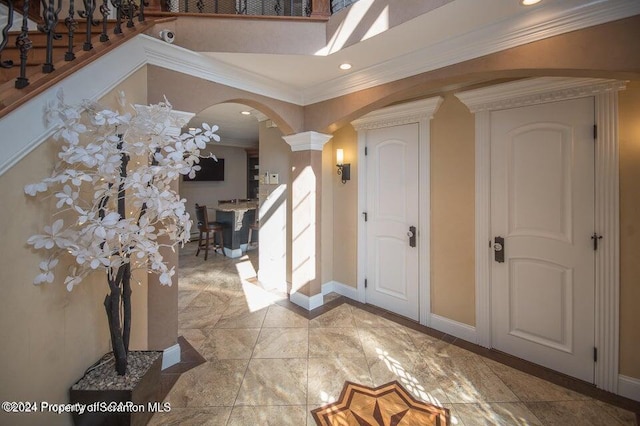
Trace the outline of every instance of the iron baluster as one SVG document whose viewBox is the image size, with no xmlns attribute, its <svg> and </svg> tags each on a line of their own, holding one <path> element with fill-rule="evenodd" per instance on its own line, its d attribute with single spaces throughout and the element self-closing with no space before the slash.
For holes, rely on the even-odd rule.
<svg viewBox="0 0 640 426">
<path fill-rule="evenodd" d="M 70 0 L 69 13 L 65 21 L 65 25 L 68 31 L 68 50 L 65 54 L 65 61 L 71 61 L 75 59 L 74 46 L 73 44 L 74 40 L 74 36 L 78 26 L 78 22 L 75 18 L 75 0 Z"/>
<path fill-rule="evenodd" d="M 134 15 L 134 5 L 133 0 L 127 0 L 126 4 L 127 6 L 127 28 L 131 28 L 134 27 L 133 17 Z"/>
<path fill-rule="evenodd" d="M 42 0 L 43 12 L 43 23 L 38 25 L 37 27 L 39 31 L 45 33 L 47 36 L 45 62 L 42 67 L 42 73 L 50 73 L 55 69 L 53 63 L 53 39 L 61 39 L 61 36 L 55 33 L 55 29 L 58 23 L 58 16 L 62 6 L 61 4 L 61 0 L 58 0 L 58 4 L 56 8 L 55 4 L 55 0 Z"/>
<path fill-rule="evenodd" d="M 16 40 L 16 45 L 20 51 L 20 74 L 15 83 L 15 88 L 20 89 L 29 85 L 29 81 L 26 76 L 27 54 L 32 47 L 32 42 L 29 37 L 28 32 L 28 22 L 29 0 L 25 0 L 23 6 L 23 18 L 21 31 Z"/>
<path fill-rule="evenodd" d="M 85 41 L 83 45 L 83 50 L 86 51 L 92 50 L 93 46 L 91 40 L 91 31 L 94 23 L 93 16 L 96 6 L 95 0 L 83 0 L 85 10 L 78 13 L 78 15 L 86 19 L 86 37 Z"/>
<path fill-rule="evenodd" d="M 312 10 L 312 1 L 310 0 L 305 0 L 304 13 L 304 15 L 308 17 L 311 16 Z"/>
<path fill-rule="evenodd" d="M 203 0 L 197 0 L 196 2 L 196 6 L 200 14 L 204 12 L 204 4 Z"/>
<path fill-rule="evenodd" d="M 110 10 L 108 4 L 108 0 L 103 0 L 103 1 L 99 9 L 102 16 L 102 31 L 99 39 L 101 42 L 105 42 L 109 40 L 109 37 L 107 31 L 107 18 L 110 12 Z"/>
<path fill-rule="evenodd" d="M 274 8 L 274 10 L 277 16 L 280 16 L 282 9 L 280 0 L 276 0 Z"/>
<path fill-rule="evenodd" d="M 138 14 L 138 20 L 139 22 L 143 22 L 145 21 L 144 14 L 144 8 L 149 5 L 148 0 L 140 0 L 140 2 Z"/>
<path fill-rule="evenodd" d="M 2 41 L 0 41 L 0 68 L 10 68 L 14 65 L 12 60 L 1 61 L 1 55 L 8 42 L 8 33 L 13 24 L 13 11 L 14 9 L 13 0 L 9 0 L 7 4 L 8 4 L 8 12 L 7 23 L 2 30 Z"/>
<path fill-rule="evenodd" d="M 237 0 L 236 5 L 236 14 L 247 14 L 247 1 L 245 0 Z"/>
<path fill-rule="evenodd" d="M 116 34 L 121 34 L 122 32 L 121 23 L 122 25 L 122 0 L 111 0 L 111 5 L 115 8 L 116 14 L 116 23 L 113 31 L 115 35 Z"/>
</svg>

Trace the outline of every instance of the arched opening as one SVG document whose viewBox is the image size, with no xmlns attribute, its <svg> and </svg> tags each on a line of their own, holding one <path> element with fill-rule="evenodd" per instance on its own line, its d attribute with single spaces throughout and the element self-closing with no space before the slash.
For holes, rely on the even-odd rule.
<svg viewBox="0 0 640 426">
<path fill-rule="evenodd" d="M 218 127 L 219 142 L 210 142 L 202 152 L 202 171 L 194 180 L 180 178 L 179 191 L 194 222 L 191 232 L 191 242 L 180 251 L 178 262 L 178 332 L 193 344 L 206 333 L 203 329 L 233 327 L 234 322 L 251 323 L 264 316 L 264 308 L 278 298 L 286 299 L 287 266 L 288 252 L 287 248 L 288 216 L 290 147 L 282 138 L 283 132 L 277 123 L 287 124 L 267 108 L 251 102 L 233 100 L 213 105 L 198 112 L 182 130 L 201 127 L 203 123 Z M 195 205 L 205 206 L 209 222 L 216 222 L 222 226 L 222 239 L 219 233 L 211 232 L 217 246 L 222 241 L 222 247 L 210 249 L 206 261 L 202 248 L 197 256 L 200 237 Z"/>
</svg>

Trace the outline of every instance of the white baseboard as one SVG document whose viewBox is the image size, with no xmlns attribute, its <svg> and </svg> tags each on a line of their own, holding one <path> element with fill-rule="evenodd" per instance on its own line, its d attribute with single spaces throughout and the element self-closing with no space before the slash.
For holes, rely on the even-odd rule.
<svg viewBox="0 0 640 426">
<path fill-rule="evenodd" d="M 358 292 L 356 288 L 352 287 L 336 281 L 330 281 L 322 285 L 322 294 L 325 295 L 334 292 L 350 299 L 357 301 L 359 300 L 358 296 Z"/>
<path fill-rule="evenodd" d="M 434 314 L 430 314 L 430 327 L 437 330 L 472 343 L 477 343 L 477 335 L 476 328 L 472 326 L 450 319 Z"/>
<path fill-rule="evenodd" d="M 321 293 L 315 295 L 310 297 L 297 292 L 291 293 L 289 298 L 291 302 L 306 309 L 310 311 L 319 307 L 323 305 L 323 294 Z"/>
<path fill-rule="evenodd" d="M 181 358 L 181 349 L 178 343 L 170 347 L 165 349 L 163 352 L 162 367 L 162 371 L 180 362 Z"/>
<path fill-rule="evenodd" d="M 640 379 L 630 377 L 622 375 L 619 375 L 618 382 L 618 394 L 627 398 L 640 402 Z"/>
</svg>

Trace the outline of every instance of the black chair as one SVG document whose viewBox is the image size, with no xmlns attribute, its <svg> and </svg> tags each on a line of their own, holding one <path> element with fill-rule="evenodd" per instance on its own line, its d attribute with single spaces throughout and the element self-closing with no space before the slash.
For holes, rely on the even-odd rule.
<svg viewBox="0 0 640 426">
<path fill-rule="evenodd" d="M 209 248 L 213 247 L 215 252 L 216 248 L 220 248 L 224 257 L 224 254 L 223 225 L 218 222 L 208 220 L 207 207 L 204 205 L 198 205 L 196 202 L 196 217 L 199 233 L 198 248 L 196 254 L 197 257 L 202 249 L 204 249 L 205 255 L 204 259 L 207 260 Z M 219 245 L 215 244 L 216 235 L 219 235 Z M 213 237 L 210 241 L 210 236 L 213 231 Z"/>
</svg>

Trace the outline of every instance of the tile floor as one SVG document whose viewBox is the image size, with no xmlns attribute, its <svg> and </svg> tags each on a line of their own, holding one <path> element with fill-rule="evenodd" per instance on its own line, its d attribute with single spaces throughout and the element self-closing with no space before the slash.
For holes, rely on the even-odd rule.
<svg viewBox="0 0 640 426">
<path fill-rule="evenodd" d="M 204 363 L 182 374 L 164 400 L 171 403 L 171 412 L 153 416 L 150 425 L 236 425 L 311 426 L 316 425 L 309 411 L 337 399 L 345 380 L 376 386 L 398 379 L 416 398 L 451 409 L 452 425 L 636 425 L 636 414 L 529 375 L 456 346 L 345 303 L 311 320 L 280 305 L 282 297 L 265 291 L 255 283 L 256 251 L 240 259 L 229 259 L 214 254 L 205 262 L 202 254 L 195 258 L 195 244 L 189 244 L 180 254 L 179 291 L 179 333 L 206 359 Z"/>
</svg>

